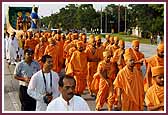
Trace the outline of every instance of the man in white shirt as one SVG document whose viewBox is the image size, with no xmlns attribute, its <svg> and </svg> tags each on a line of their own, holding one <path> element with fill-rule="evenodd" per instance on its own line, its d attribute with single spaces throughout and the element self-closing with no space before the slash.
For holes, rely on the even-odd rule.
<svg viewBox="0 0 168 115">
<path fill-rule="evenodd" d="M 8 41 L 7 50 L 7 54 L 9 57 L 8 63 L 14 65 L 15 64 L 15 60 L 16 60 L 19 48 L 18 43 L 18 41 L 16 37 L 15 36 L 15 32 L 13 32 L 10 37 Z"/>
<path fill-rule="evenodd" d="M 50 103 L 49 104 L 47 108 L 47 111 L 90 111 L 90 109 L 87 103 L 82 97 L 78 96 L 76 96 L 74 95 L 76 83 L 74 78 L 70 76 L 66 76 L 68 75 L 61 77 L 59 81 L 59 89 L 61 93 L 61 95 L 55 99 Z"/>
<path fill-rule="evenodd" d="M 48 55 L 44 55 L 41 60 L 43 63 L 43 68 L 39 71 L 33 75 L 29 83 L 27 92 L 28 94 L 29 95 L 37 101 L 36 106 L 36 111 L 46 111 L 47 106 L 51 101 L 52 100 L 59 96 L 60 93 L 58 89 L 58 85 L 59 77 L 57 73 L 52 70 L 53 66 L 53 61 L 52 57 Z"/>
</svg>

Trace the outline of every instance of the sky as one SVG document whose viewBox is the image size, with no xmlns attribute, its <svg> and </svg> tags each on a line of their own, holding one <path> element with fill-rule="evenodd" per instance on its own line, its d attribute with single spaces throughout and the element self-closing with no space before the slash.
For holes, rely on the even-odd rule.
<svg viewBox="0 0 168 115">
<path fill-rule="evenodd" d="M 15 4 L 11 4 L 11 2 L 3 2 L 4 4 L 4 11 L 8 11 L 6 10 L 8 6 L 23 7 L 23 6 L 32 7 L 33 5 L 37 6 L 39 6 L 38 15 L 41 16 L 49 16 L 53 13 L 59 12 L 59 8 L 60 9 L 64 7 L 68 4 L 81 4 L 80 2 L 39 2 L 41 3 L 36 2 L 33 4 L 31 3 L 33 2 L 30 2 L 26 3 L 26 6 L 25 3 L 22 2 L 16 2 Z M 93 7 L 97 10 L 95 11 L 100 10 L 102 9 L 100 8 L 104 9 L 108 4 L 114 4 L 114 2 L 95 2 L 97 3 L 93 2 L 89 2 L 89 4 L 94 4 L 93 5 Z M 87 4 L 88 4 L 88 2 L 82 2 L 82 4 Z M 116 2 L 115 4 L 119 4 L 119 3 Z M 124 4 L 125 3 L 120 3 L 120 4 Z"/>
</svg>

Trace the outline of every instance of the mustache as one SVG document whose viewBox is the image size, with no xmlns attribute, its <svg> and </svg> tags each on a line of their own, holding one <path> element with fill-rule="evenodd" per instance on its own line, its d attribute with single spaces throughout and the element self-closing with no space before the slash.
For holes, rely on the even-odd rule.
<svg viewBox="0 0 168 115">
<path fill-rule="evenodd" d="M 69 95 L 74 95 L 74 93 L 72 92 L 70 93 L 67 94 Z"/>
</svg>

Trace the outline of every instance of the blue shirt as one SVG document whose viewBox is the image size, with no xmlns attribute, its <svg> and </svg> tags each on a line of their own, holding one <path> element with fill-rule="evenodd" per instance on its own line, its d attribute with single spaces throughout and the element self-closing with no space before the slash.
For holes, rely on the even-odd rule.
<svg viewBox="0 0 168 115">
<path fill-rule="evenodd" d="M 30 65 L 28 64 L 23 60 L 17 64 L 14 71 L 14 75 L 18 76 L 19 77 L 30 77 L 30 79 L 33 75 L 34 74 L 38 71 L 40 70 L 40 66 L 39 63 L 33 60 Z M 29 85 L 25 82 L 21 81 L 19 81 L 19 84 L 24 86 L 28 86 Z"/>
</svg>

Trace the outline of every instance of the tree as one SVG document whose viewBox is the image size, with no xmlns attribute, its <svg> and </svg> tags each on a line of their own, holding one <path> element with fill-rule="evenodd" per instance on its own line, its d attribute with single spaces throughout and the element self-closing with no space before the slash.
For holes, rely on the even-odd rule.
<svg viewBox="0 0 168 115">
<path fill-rule="evenodd" d="M 163 4 L 135 4 L 137 5 L 132 4 L 128 6 L 130 7 L 129 11 L 130 21 L 129 23 L 130 27 L 135 27 L 136 25 L 140 27 L 142 31 L 147 32 L 155 33 L 158 32 L 158 31 L 163 33 L 164 31 L 164 8 Z"/>
</svg>

